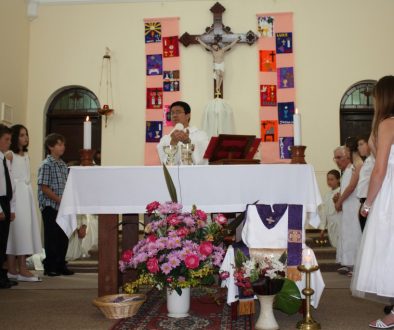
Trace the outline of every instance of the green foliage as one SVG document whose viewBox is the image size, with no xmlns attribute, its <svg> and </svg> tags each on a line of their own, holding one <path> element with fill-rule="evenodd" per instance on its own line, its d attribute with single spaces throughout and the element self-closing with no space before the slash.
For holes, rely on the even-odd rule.
<svg viewBox="0 0 394 330">
<path fill-rule="evenodd" d="M 245 261 L 246 262 L 248 259 L 243 253 L 241 250 L 237 249 L 235 255 L 235 264 L 236 268 L 242 268 Z"/>
<path fill-rule="evenodd" d="M 170 174 L 164 163 L 163 166 L 163 170 L 167 187 L 170 195 L 171 200 L 173 203 L 177 203 L 178 202 L 176 189 Z"/>
<path fill-rule="evenodd" d="M 276 295 L 274 304 L 274 308 L 278 309 L 287 314 L 290 315 L 294 314 L 298 312 L 300 308 L 302 303 L 300 291 L 294 281 L 292 281 L 286 278 L 282 288 L 280 292 Z"/>
</svg>

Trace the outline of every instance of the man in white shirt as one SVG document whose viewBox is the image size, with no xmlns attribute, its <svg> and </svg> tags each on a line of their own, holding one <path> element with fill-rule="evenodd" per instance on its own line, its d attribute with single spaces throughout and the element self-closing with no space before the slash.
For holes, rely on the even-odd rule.
<svg viewBox="0 0 394 330">
<path fill-rule="evenodd" d="M 203 165 L 208 163 L 207 159 L 203 158 L 204 154 L 209 142 L 208 136 L 205 132 L 193 127 L 189 126 L 189 124 L 191 113 L 191 108 L 186 102 L 178 101 L 172 104 L 170 108 L 171 120 L 175 127 L 171 133 L 163 136 L 158 145 L 157 148 L 159 156 L 161 162 L 165 164 L 168 157 L 164 151 L 164 147 L 170 145 L 179 147 L 175 159 L 175 164 L 180 164 L 181 144 L 194 144 L 194 150 L 192 154 L 193 165 Z"/>
</svg>

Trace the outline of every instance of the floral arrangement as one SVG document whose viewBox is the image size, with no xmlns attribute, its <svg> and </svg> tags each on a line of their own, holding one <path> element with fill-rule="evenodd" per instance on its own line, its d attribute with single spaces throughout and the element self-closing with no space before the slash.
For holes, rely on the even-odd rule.
<svg viewBox="0 0 394 330">
<path fill-rule="evenodd" d="M 235 283 L 239 288 L 239 298 L 252 298 L 254 294 L 261 295 L 275 295 L 274 307 L 290 315 L 295 313 L 301 308 L 301 296 L 298 288 L 295 282 L 286 277 L 287 254 L 285 251 L 281 256 L 269 255 L 265 255 L 262 259 L 258 260 L 250 259 L 244 255 L 242 251 L 237 249 L 235 254 L 234 277 Z M 227 272 L 221 272 L 219 278 L 226 279 L 231 275 Z"/>
<path fill-rule="evenodd" d="M 253 259 L 249 259 L 238 249 L 235 256 L 235 273 L 234 271 L 235 284 L 240 288 L 241 294 L 245 297 L 251 296 L 255 294 L 262 295 L 270 295 L 278 293 L 282 288 L 286 274 L 285 272 L 286 268 L 287 255 L 284 252 L 280 257 L 273 255 L 266 255 L 258 261 Z"/>
<path fill-rule="evenodd" d="M 222 245 L 223 238 L 226 233 L 225 226 L 228 220 L 220 213 L 209 223 L 207 214 L 194 206 L 191 212 L 182 212 L 182 205 L 175 202 L 167 202 L 163 204 L 152 202 L 146 208 L 151 220 L 145 227 L 145 237 L 137 243 L 132 250 L 127 250 L 123 252 L 119 265 L 121 271 L 128 269 L 137 269 L 140 277 L 135 281 L 124 285 L 124 290 L 128 293 L 137 292 L 140 285 L 147 285 L 154 286 L 160 289 L 168 288 L 176 290 L 181 295 L 181 288 L 192 287 L 200 285 L 211 285 L 214 281 L 214 274 L 218 273 L 225 252 Z"/>
</svg>

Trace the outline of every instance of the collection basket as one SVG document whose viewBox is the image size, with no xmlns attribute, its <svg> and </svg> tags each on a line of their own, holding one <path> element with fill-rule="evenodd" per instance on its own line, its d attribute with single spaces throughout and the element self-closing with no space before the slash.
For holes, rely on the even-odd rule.
<svg viewBox="0 0 394 330">
<path fill-rule="evenodd" d="M 146 295 L 142 294 L 115 294 L 113 295 L 108 295 L 100 297 L 94 299 L 92 303 L 101 310 L 106 317 L 110 319 L 117 319 L 130 317 L 136 314 L 141 306 L 146 300 Z M 129 301 L 113 302 L 117 298 L 122 298 L 126 299 L 128 298 L 135 297 L 138 296 L 142 300 L 134 301 Z"/>
</svg>

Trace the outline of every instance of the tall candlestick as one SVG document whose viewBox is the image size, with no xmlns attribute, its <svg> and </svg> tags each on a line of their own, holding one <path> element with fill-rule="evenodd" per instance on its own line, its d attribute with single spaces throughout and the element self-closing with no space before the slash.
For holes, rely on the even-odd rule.
<svg viewBox="0 0 394 330">
<path fill-rule="evenodd" d="M 293 125 L 294 141 L 294 145 L 296 146 L 300 146 L 302 145 L 301 140 L 301 117 L 299 112 L 297 107 L 293 116 Z"/>
<path fill-rule="evenodd" d="M 87 116 L 83 127 L 83 138 L 84 136 L 83 143 L 83 149 L 88 150 L 92 149 L 91 148 L 91 143 L 92 127 L 90 119 L 89 121 L 89 116 Z"/>
</svg>

